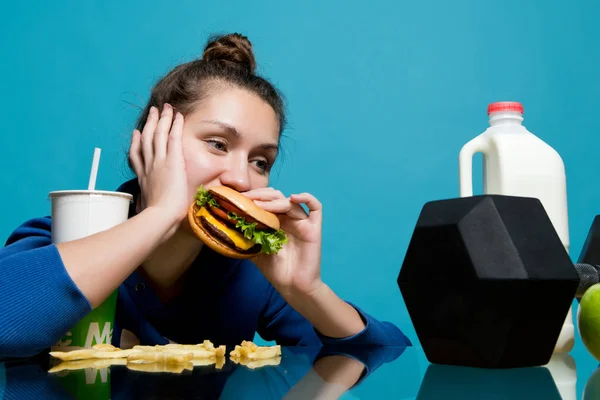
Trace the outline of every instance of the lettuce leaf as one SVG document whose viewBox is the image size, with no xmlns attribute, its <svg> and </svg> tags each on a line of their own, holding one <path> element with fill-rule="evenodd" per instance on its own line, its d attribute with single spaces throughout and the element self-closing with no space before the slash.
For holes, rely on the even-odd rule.
<svg viewBox="0 0 600 400">
<path fill-rule="evenodd" d="M 269 229 L 265 230 L 256 230 L 257 222 L 252 223 L 246 222 L 244 217 L 238 215 L 232 212 L 228 211 L 228 217 L 236 221 L 236 228 L 243 233 L 244 237 L 252 240 L 256 243 L 261 245 L 261 252 L 265 254 L 276 254 L 288 240 L 286 233 L 282 229 L 276 230 Z M 207 204 L 214 207 L 221 208 L 218 203 L 207 190 L 206 190 L 200 185 L 195 196 L 196 204 L 201 207 Z"/>
<path fill-rule="evenodd" d="M 247 239 L 251 239 L 256 243 L 261 245 L 261 252 L 265 254 L 275 254 L 280 250 L 282 246 L 288 242 L 287 236 L 283 230 L 274 230 L 270 229 L 264 230 L 256 230 L 257 222 L 250 223 L 246 222 L 244 217 L 239 216 L 232 212 L 228 212 L 228 218 L 236 220 L 236 228 L 242 232 Z"/>
<path fill-rule="evenodd" d="M 199 207 L 203 206 L 207 203 L 211 206 L 217 207 L 221 208 L 217 202 L 208 191 L 204 189 L 202 185 L 198 188 L 196 196 L 195 194 L 196 205 L 201 206 Z"/>
</svg>

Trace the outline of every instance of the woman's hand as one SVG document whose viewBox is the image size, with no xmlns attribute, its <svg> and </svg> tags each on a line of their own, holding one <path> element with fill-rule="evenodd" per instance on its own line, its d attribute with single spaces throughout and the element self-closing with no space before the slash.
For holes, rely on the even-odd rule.
<svg viewBox="0 0 600 400">
<path fill-rule="evenodd" d="M 276 255 L 260 255 L 253 260 L 263 274 L 280 293 L 288 293 L 310 295 L 322 287 L 320 270 L 322 230 L 322 205 L 313 195 L 307 193 L 295 194 L 287 198 L 279 191 L 271 188 L 260 188 L 243 193 L 263 209 L 277 214 L 280 220 L 281 229 L 285 231 L 288 237 L 288 241 Z M 301 204 L 306 204 L 309 214 L 302 208 Z"/>
<path fill-rule="evenodd" d="M 279 216 L 281 229 L 287 233 L 288 241 L 277 254 L 256 256 L 253 260 L 263 274 L 289 305 L 302 315 L 323 335 L 334 338 L 343 338 L 351 336 L 365 329 L 365 324 L 356 310 L 337 296 L 321 279 L 320 267 L 321 261 L 322 217 L 322 206 L 315 197 L 307 193 L 295 194 L 287 198 L 280 192 L 270 188 L 251 190 L 244 193 L 260 207 Z M 306 204 L 309 212 L 305 212 L 300 204 Z"/>
<path fill-rule="evenodd" d="M 183 117 L 179 114 L 173 119 L 173 109 L 166 105 L 160 118 L 156 109 L 151 109 L 142 133 L 136 130 L 133 132 L 130 152 L 130 160 L 141 187 L 141 208 L 137 215 L 109 229 L 76 240 L 59 243 L 57 247 L 66 270 L 75 284 L 86 297 L 93 307 L 100 305 L 136 269 L 167 239 L 172 236 L 186 214 L 187 206 L 186 174 L 181 142 L 183 122 Z"/>
<path fill-rule="evenodd" d="M 177 112 L 175 116 L 171 105 L 165 103 L 160 117 L 157 108 L 151 107 L 147 120 L 142 132 L 134 129 L 129 156 L 141 189 L 141 200 L 139 212 L 151 207 L 160 209 L 165 216 L 172 221 L 173 228 L 169 233 L 173 233 L 185 217 L 188 205 L 187 180 L 182 147 L 182 135 L 184 119 L 181 113 Z"/>
</svg>

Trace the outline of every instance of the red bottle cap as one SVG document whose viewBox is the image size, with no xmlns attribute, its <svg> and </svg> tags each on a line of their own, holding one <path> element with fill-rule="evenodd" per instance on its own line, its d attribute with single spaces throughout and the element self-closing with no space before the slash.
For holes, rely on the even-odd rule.
<svg viewBox="0 0 600 400">
<path fill-rule="evenodd" d="M 523 114 L 524 110 L 522 104 L 518 102 L 502 101 L 504 102 L 496 102 L 489 104 L 488 109 L 488 115 L 494 112 L 507 111 L 511 111 L 518 112 Z"/>
</svg>

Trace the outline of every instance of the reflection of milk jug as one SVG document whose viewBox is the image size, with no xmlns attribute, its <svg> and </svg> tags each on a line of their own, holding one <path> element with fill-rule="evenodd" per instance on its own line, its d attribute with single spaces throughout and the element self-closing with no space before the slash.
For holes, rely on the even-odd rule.
<svg viewBox="0 0 600 400">
<path fill-rule="evenodd" d="M 496 194 L 538 198 L 542 203 L 562 242 L 568 253 L 569 243 L 566 178 L 564 164 L 559 154 L 551 147 L 529 131 L 522 125 L 523 117 L 523 106 L 516 102 L 497 102 L 489 105 L 488 110 L 490 126 L 481 134 L 464 145 L 459 154 L 459 171 L 460 197 L 473 196 L 472 173 L 472 158 L 475 153 L 481 152 L 483 157 L 483 194 Z M 570 308 L 555 348 L 554 352 L 569 352 L 574 346 L 574 328 Z"/>
<path fill-rule="evenodd" d="M 577 372 L 575 360 L 570 354 L 562 353 L 564 354 L 553 354 L 549 362 L 545 366 L 551 375 L 562 400 L 577 400 Z"/>
</svg>

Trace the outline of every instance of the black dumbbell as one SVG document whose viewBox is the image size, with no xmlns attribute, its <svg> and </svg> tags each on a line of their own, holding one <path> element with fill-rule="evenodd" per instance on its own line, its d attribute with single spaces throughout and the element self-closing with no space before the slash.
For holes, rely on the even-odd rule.
<svg viewBox="0 0 600 400">
<path fill-rule="evenodd" d="M 600 215 L 596 215 L 592 223 L 576 264 L 575 265 L 580 275 L 580 283 L 577 290 L 576 298 L 580 299 L 588 288 L 594 284 L 600 282 Z"/>
<path fill-rule="evenodd" d="M 476 196 L 427 202 L 422 209 L 406 253 L 397 281 L 407 309 L 427 358 L 431 363 L 488 368 L 508 368 L 546 365 L 549 361 L 580 282 L 580 277 L 540 201 L 534 198 L 494 195 Z"/>
</svg>

